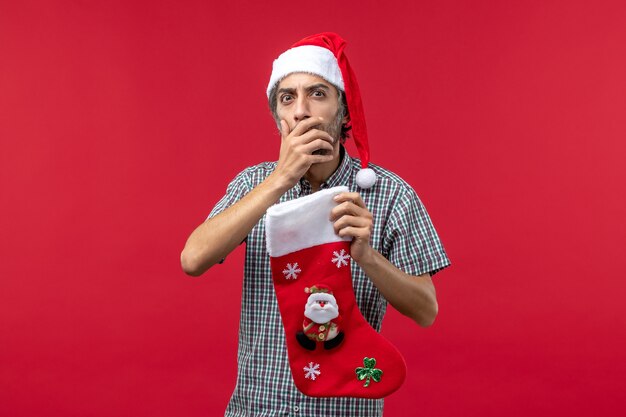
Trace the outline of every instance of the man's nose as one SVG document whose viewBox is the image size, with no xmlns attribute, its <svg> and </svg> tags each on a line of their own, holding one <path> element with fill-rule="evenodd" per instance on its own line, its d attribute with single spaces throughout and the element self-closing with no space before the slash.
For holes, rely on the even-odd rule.
<svg viewBox="0 0 626 417">
<path fill-rule="evenodd" d="M 296 101 L 296 105 L 294 113 L 294 118 L 297 123 L 308 118 L 311 117 L 308 102 L 305 95 L 300 95 Z"/>
</svg>

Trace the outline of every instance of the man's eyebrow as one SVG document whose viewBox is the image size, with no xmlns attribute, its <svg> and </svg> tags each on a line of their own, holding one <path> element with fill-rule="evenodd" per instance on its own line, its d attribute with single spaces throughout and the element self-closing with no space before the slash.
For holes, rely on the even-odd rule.
<svg viewBox="0 0 626 417">
<path fill-rule="evenodd" d="M 329 86 L 325 85 L 327 84 L 319 83 L 317 83 L 307 87 L 306 90 L 309 91 L 317 89 L 323 89 L 327 91 L 329 90 Z"/>
<path fill-rule="evenodd" d="M 331 89 L 328 85 L 321 83 L 318 83 L 305 87 L 306 92 L 318 89 L 322 89 L 328 91 Z M 296 88 L 292 88 L 284 87 L 279 89 L 278 89 L 277 93 L 279 94 L 284 93 L 293 94 L 296 92 Z"/>
</svg>

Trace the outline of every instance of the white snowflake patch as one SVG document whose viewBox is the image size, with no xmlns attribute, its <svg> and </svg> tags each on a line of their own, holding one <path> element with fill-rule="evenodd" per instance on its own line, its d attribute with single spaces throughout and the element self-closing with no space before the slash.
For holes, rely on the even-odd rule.
<svg viewBox="0 0 626 417">
<path fill-rule="evenodd" d="M 319 376 L 321 373 L 319 364 L 311 362 L 310 361 L 307 367 L 306 365 L 303 369 L 305 372 L 305 378 L 307 379 L 316 380 L 317 376 Z"/>
<path fill-rule="evenodd" d="M 298 263 L 288 263 L 285 270 L 282 271 L 285 276 L 286 279 L 297 279 L 298 275 L 301 271 L 302 270 L 298 267 Z"/>
<path fill-rule="evenodd" d="M 343 248 L 339 251 L 341 252 L 333 251 L 334 258 L 332 259 L 332 263 L 336 263 L 337 268 L 339 268 L 342 266 L 346 266 L 348 265 L 348 261 L 347 261 L 350 257 Z"/>
</svg>

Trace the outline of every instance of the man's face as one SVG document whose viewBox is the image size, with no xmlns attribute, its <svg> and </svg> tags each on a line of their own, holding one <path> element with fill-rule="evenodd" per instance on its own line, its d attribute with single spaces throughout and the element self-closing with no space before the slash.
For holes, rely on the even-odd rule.
<svg viewBox="0 0 626 417">
<path fill-rule="evenodd" d="M 293 73 L 283 79 L 277 87 L 277 114 L 279 119 L 285 120 L 291 131 L 302 121 L 310 117 L 323 117 L 323 123 L 315 128 L 328 132 L 335 140 L 334 146 L 338 148 L 342 125 L 346 121 L 338 113 L 339 109 L 338 94 L 334 86 L 318 76 L 305 73 Z"/>
</svg>

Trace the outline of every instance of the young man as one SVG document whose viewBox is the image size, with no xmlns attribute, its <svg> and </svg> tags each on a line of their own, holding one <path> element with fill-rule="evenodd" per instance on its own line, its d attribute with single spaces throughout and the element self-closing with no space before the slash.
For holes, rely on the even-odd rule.
<svg viewBox="0 0 626 417">
<path fill-rule="evenodd" d="M 187 274 L 197 276 L 221 261 L 242 242 L 246 241 L 246 257 L 244 275 L 237 385 L 226 412 L 226 416 L 286 415 L 293 411 L 303 416 L 337 415 L 346 416 L 377 416 L 382 414 L 382 401 L 354 398 L 314 398 L 303 395 L 296 389 L 290 373 L 282 324 L 275 297 L 266 245 L 263 217 L 269 206 L 339 185 L 347 185 L 350 191 L 336 196 L 337 205 L 330 214 L 337 235 L 351 237 L 350 255 L 353 260 L 353 285 L 358 307 L 371 326 L 379 332 L 387 302 L 422 326 L 430 326 L 437 315 L 437 303 L 431 275 L 450 264 L 426 212 L 414 191 L 398 176 L 378 166 L 370 165 L 366 181 L 361 180 L 361 165 L 368 164 L 367 140 L 356 79 L 343 53 L 344 41 L 334 33 L 324 33 L 304 39 L 276 59 L 268 88 L 269 103 L 281 134 L 281 148 L 277 162 L 260 164 L 243 170 L 229 185 L 226 194 L 213 210 L 208 219 L 191 234 L 181 255 L 182 268 Z M 342 145 L 350 128 L 365 164 L 348 156 Z"/>
</svg>

